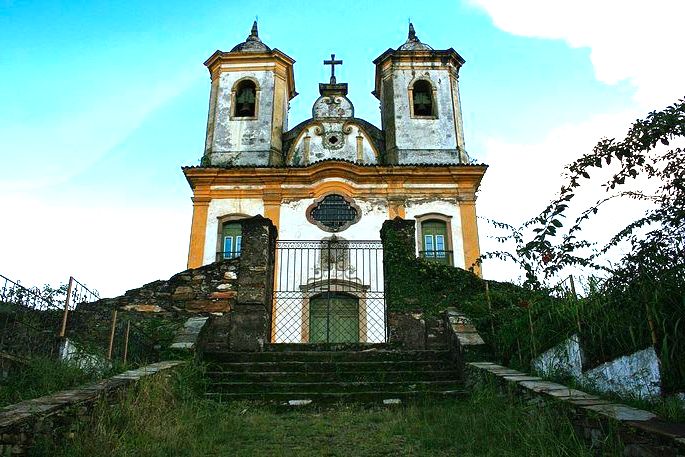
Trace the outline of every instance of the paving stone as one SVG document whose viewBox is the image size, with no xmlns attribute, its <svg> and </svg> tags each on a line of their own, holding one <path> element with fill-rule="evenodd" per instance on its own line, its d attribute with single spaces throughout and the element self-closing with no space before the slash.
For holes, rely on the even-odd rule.
<svg viewBox="0 0 685 457">
<path fill-rule="evenodd" d="M 519 375 L 505 375 L 501 377 L 506 380 L 511 382 L 530 381 L 541 381 L 542 379 L 538 377 L 534 376 L 530 376 L 523 374 Z"/>
<path fill-rule="evenodd" d="M 650 412 L 619 404 L 607 404 L 603 405 L 595 405 L 585 406 L 582 408 L 598 412 L 609 417 L 622 421 L 645 421 L 656 418 L 657 416 Z"/>
<path fill-rule="evenodd" d="M 551 382 L 545 381 L 523 381 L 518 384 L 521 386 L 539 393 L 547 392 L 553 390 L 568 390 L 569 388 L 563 385 Z"/>
</svg>

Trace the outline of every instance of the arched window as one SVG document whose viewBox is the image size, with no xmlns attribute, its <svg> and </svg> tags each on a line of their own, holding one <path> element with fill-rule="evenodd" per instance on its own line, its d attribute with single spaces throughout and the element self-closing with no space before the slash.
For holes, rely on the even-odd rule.
<svg viewBox="0 0 685 457">
<path fill-rule="evenodd" d="M 247 79 L 240 82 L 237 86 L 235 93 L 235 98 L 234 117 L 255 117 L 256 113 L 256 85 L 252 80 Z"/>
<path fill-rule="evenodd" d="M 433 91 L 431 83 L 425 79 L 420 79 L 413 84 L 412 93 L 413 116 L 424 116 L 428 117 L 435 116 L 433 100 Z"/>
<path fill-rule="evenodd" d="M 240 256 L 242 241 L 242 227 L 240 222 L 225 222 L 222 227 L 222 236 L 221 240 L 222 244 L 222 250 L 219 254 L 217 260 L 224 259 L 232 259 Z"/>
<path fill-rule="evenodd" d="M 449 244 L 448 227 L 445 221 L 433 219 L 429 219 L 421 222 L 421 248 L 420 253 L 421 257 L 431 261 L 452 265 L 452 251 Z"/>
</svg>

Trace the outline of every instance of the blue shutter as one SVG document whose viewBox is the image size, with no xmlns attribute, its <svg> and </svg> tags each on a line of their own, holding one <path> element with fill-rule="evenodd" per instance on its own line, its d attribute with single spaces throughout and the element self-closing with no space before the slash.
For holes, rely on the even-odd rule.
<svg viewBox="0 0 685 457">
<path fill-rule="evenodd" d="M 424 237 L 425 251 L 424 253 L 425 257 L 430 258 L 434 257 L 434 251 L 435 249 L 434 244 L 434 240 L 432 235 L 425 235 Z"/>
<path fill-rule="evenodd" d="M 242 237 L 243 236 L 239 235 L 237 237 L 236 235 L 235 252 L 235 257 L 239 257 L 241 252 L 241 247 Z"/>
<path fill-rule="evenodd" d="M 225 236 L 224 238 L 223 255 L 224 259 L 227 259 L 232 258 L 232 253 L 233 237 L 231 236 Z"/>
<path fill-rule="evenodd" d="M 436 245 L 437 257 L 444 258 L 445 256 L 445 248 L 444 235 L 436 235 Z"/>
</svg>

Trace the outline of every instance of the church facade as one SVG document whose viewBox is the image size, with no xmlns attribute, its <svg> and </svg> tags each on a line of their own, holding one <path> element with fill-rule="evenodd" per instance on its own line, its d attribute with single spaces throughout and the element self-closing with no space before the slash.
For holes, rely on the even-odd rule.
<svg viewBox="0 0 685 457">
<path fill-rule="evenodd" d="M 380 103 L 382 128 L 355 116 L 354 104 L 347 98 L 348 84 L 336 81 L 335 66 L 343 63 L 331 55 L 331 79 L 319 85 L 320 97 L 313 103 L 312 117 L 291 128 L 288 124 L 289 101 L 296 96 L 293 58 L 261 42 L 255 22 L 248 38 L 228 52 L 216 51 L 205 63 L 212 79 L 205 147 L 201 165 L 182 169 L 193 191 L 193 214 L 188 261 L 189 269 L 240 255 L 240 219 L 257 215 L 269 218 L 278 228 L 279 240 L 335 243 L 334 251 L 345 245 L 344 256 L 321 252 L 310 259 L 280 260 L 279 268 L 298 269 L 304 276 L 293 289 L 298 312 L 310 324 L 293 329 L 291 336 L 273 336 L 284 341 L 312 341 L 314 320 L 308 301 L 321 292 L 321 278 L 327 279 L 328 309 L 332 290 L 346 291 L 335 298 L 342 303 L 348 298 L 357 300 L 356 313 L 368 315 L 362 295 L 382 287 L 382 278 L 364 278 L 367 265 L 360 264 L 354 242 L 379 240 L 382 222 L 397 217 L 416 220 L 416 254 L 429 260 L 480 272 L 474 261 L 480 256 L 476 212 L 476 193 L 487 166 L 472 164 L 465 150 L 459 92 L 459 71 L 465 60 L 453 49 L 436 50 L 419 40 L 411 24 L 406 42 L 396 49 L 388 49 L 375 60 L 375 95 Z M 351 340 L 375 341 L 370 326 L 363 323 L 350 331 L 359 335 Z M 329 267 L 320 267 L 325 256 Z"/>
</svg>

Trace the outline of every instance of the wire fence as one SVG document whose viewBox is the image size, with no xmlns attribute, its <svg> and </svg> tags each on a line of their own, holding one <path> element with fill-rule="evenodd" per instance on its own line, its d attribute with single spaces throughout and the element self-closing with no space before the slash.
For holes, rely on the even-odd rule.
<svg viewBox="0 0 685 457">
<path fill-rule="evenodd" d="M 85 312 L 82 306 L 100 300 L 99 294 L 71 276 L 68 282 L 56 289 L 47 286 L 42 289 L 26 287 L 0 274 L 0 366 L 4 370 L 5 362 L 23 362 L 35 357 L 59 358 L 89 365 L 109 366 L 113 363 L 144 363 L 156 358 L 158 352 L 154 340 L 138 327 L 133 315 L 98 307 L 90 307 Z"/>
</svg>

